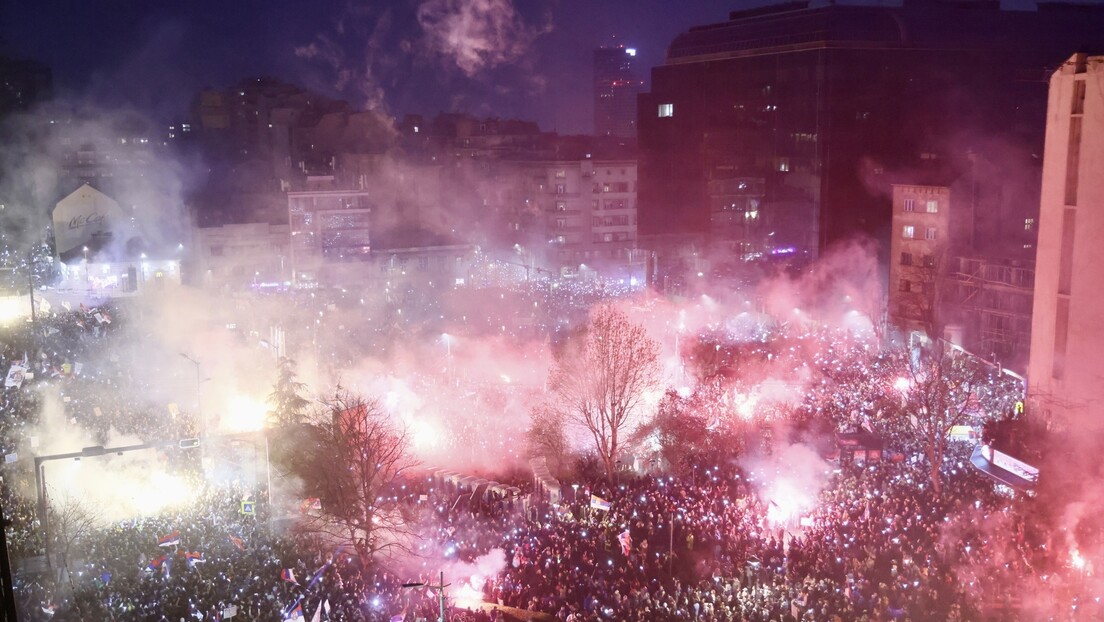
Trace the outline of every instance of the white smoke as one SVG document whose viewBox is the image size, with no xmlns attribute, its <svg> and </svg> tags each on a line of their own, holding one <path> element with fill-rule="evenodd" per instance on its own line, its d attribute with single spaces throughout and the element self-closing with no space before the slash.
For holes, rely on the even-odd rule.
<svg viewBox="0 0 1104 622">
<path fill-rule="evenodd" d="M 427 0 L 417 10 L 418 21 L 424 31 L 426 44 L 431 50 L 450 61 L 470 78 L 481 71 L 518 61 L 528 52 L 533 42 L 552 28 L 549 24 L 534 26 L 527 24 L 510 0 Z"/>
</svg>

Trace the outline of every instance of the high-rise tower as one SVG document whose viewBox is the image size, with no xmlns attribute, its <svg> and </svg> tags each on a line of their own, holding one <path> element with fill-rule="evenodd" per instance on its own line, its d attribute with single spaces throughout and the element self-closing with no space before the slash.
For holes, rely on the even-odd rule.
<svg viewBox="0 0 1104 622">
<path fill-rule="evenodd" d="M 642 90 L 643 82 L 638 76 L 635 69 L 636 50 L 622 46 L 597 48 L 594 53 L 594 130 L 596 135 L 632 138 L 636 136 L 636 97 Z"/>
</svg>

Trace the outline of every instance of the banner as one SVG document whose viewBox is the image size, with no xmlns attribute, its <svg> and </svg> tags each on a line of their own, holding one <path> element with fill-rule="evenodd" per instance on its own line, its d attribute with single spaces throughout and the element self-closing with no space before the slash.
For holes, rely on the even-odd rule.
<svg viewBox="0 0 1104 622">
<path fill-rule="evenodd" d="M 5 382 L 5 388 L 21 388 L 27 373 L 27 369 L 24 365 L 13 363 L 9 369 Z"/>
</svg>

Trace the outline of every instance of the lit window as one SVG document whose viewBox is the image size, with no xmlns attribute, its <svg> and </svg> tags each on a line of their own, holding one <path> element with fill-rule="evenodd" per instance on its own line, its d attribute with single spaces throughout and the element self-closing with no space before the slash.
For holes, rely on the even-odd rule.
<svg viewBox="0 0 1104 622">
<path fill-rule="evenodd" d="M 926 213 L 938 213 L 938 201 L 934 200 L 927 200 L 926 203 Z"/>
<path fill-rule="evenodd" d="M 674 111 L 674 104 L 670 103 L 665 104 L 660 104 L 658 107 L 658 117 L 662 118 L 669 117 L 673 117 Z"/>
<path fill-rule="evenodd" d="M 910 198 L 908 199 L 904 199 L 903 208 L 904 212 L 911 212 L 915 211 L 915 200 Z"/>
<path fill-rule="evenodd" d="M 788 158 L 779 158 L 778 165 L 778 172 L 790 172 L 790 164 Z"/>
<path fill-rule="evenodd" d="M 937 231 L 935 227 L 927 227 L 925 231 L 925 239 L 930 240 L 937 240 Z"/>
<path fill-rule="evenodd" d="M 912 225 L 905 225 L 902 229 L 902 237 L 907 239 L 911 239 L 915 237 L 915 227 Z"/>
<path fill-rule="evenodd" d="M 1024 231 L 1032 231 L 1034 227 L 1035 222 L 1035 218 L 1027 218 L 1024 222 Z"/>
</svg>

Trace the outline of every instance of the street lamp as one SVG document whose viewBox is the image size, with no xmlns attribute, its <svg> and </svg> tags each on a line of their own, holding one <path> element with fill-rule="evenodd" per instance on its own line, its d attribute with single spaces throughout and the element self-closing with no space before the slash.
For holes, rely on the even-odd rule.
<svg viewBox="0 0 1104 622">
<path fill-rule="evenodd" d="M 201 421 L 201 436 L 207 436 L 207 421 L 202 410 L 201 393 L 201 383 L 209 379 L 201 379 L 201 365 L 196 359 L 184 353 L 179 353 L 180 356 L 194 364 L 196 369 L 196 391 L 197 413 Z"/>
<path fill-rule="evenodd" d="M 400 586 L 404 588 L 419 588 L 424 587 L 438 592 L 440 607 L 440 616 L 437 622 L 446 622 L 445 613 L 445 600 L 444 589 L 452 584 L 443 584 L 443 570 L 440 574 L 440 584 L 434 585 L 420 582 L 412 583 L 405 583 Z"/>
</svg>

